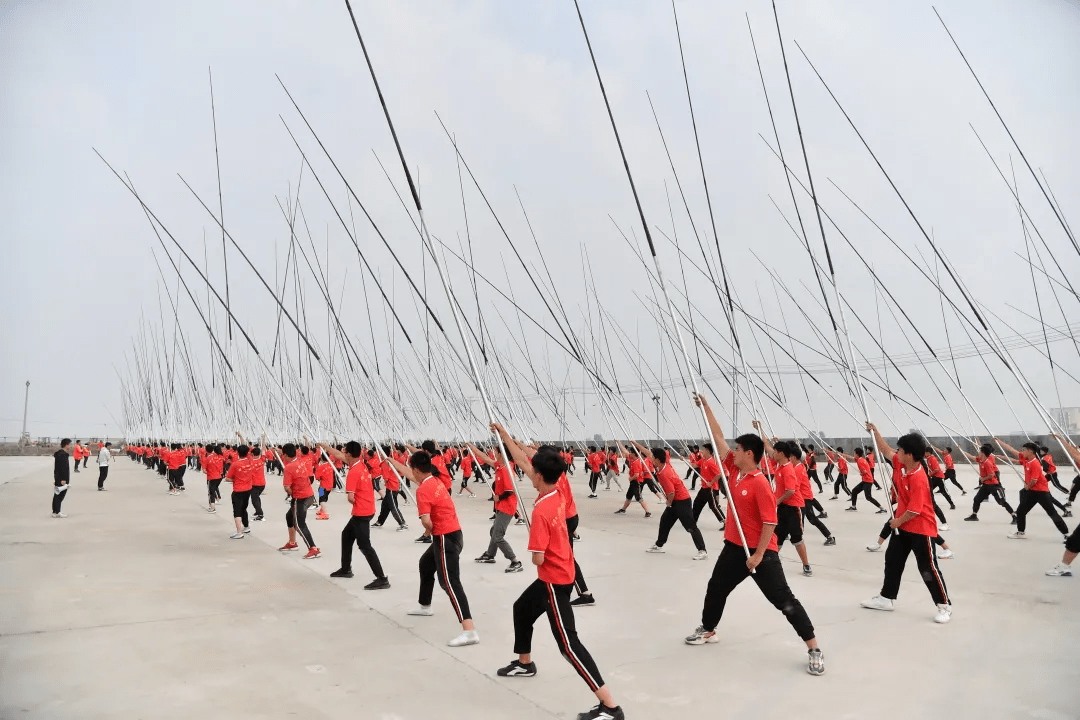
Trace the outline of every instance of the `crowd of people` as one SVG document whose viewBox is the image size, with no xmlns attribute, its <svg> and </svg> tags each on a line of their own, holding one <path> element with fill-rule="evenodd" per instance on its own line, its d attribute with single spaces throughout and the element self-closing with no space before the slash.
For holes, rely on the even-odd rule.
<svg viewBox="0 0 1080 720">
<path fill-rule="evenodd" d="M 352 578 L 354 546 L 362 553 L 373 578 L 365 590 L 390 589 L 390 580 L 371 541 L 371 529 L 393 520 L 399 532 L 410 529 L 401 506 L 413 505 L 423 532 L 415 541 L 427 545 L 420 558 L 418 603 L 408 614 L 430 617 L 436 581 L 448 597 L 461 630 L 447 644 L 458 648 L 480 642 L 459 570 L 464 543 L 453 495 L 477 497 L 475 488 L 484 484 L 493 507 L 488 548 L 474 561 L 492 565 L 500 553 L 508 562 L 505 573 L 524 572 L 524 562 L 505 537 L 512 522 L 530 526 L 525 556 L 538 574 L 513 605 L 515 659 L 496 672 L 499 677 L 532 677 L 538 672 L 530 648 L 534 624 L 545 613 L 559 649 L 599 702 L 578 718 L 623 718 L 623 713 L 576 631 L 574 608 L 596 604 L 573 552 L 579 521 L 571 480 L 579 451 L 588 474 L 588 500 L 596 499 L 625 475 L 627 485 L 619 516 L 637 503 L 647 519 L 652 514 L 643 494 L 650 493 L 663 508 L 650 554 L 667 552 L 671 529 L 679 522 L 694 544 L 693 560 L 708 560 L 709 550 L 699 522 L 706 506 L 724 535 L 704 596 L 699 625 L 685 640 L 688 645 L 714 644 L 729 594 L 745 579 L 752 578 L 764 596 L 781 612 L 808 648 L 807 673 L 821 676 L 826 668 L 809 614 L 789 587 L 778 553 L 785 541 L 794 545 L 805 577 L 814 575 L 803 530 L 811 524 L 823 535 L 825 548 L 837 546 L 837 538 L 822 521 L 829 515 L 814 494 L 826 491 L 816 467 L 824 458 L 824 483 L 833 485 L 830 500 L 845 498 L 856 513 L 860 496 L 888 518 L 868 552 L 886 551 L 882 589 L 861 606 L 876 610 L 893 610 L 908 556 L 912 555 L 935 606 L 934 622 L 948 623 L 954 610 L 939 561 L 954 557 L 940 533 L 949 529 L 937 496 L 956 509 L 946 483 L 967 494 L 958 481 L 951 448 L 934 448 L 919 434 L 902 435 L 892 447 L 873 424 L 866 424 L 875 444 L 850 451 L 767 436 L 761 425 L 729 443 L 704 396 L 694 396 L 709 422 L 710 441 L 682 448 L 645 446 L 636 442 L 574 448 L 522 443 L 496 423 L 490 427 L 499 440 L 488 448 L 469 443 L 441 447 L 431 439 L 417 447 L 404 443 L 368 447 L 356 441 L 333 445 L 308 440 L 274 446 L 264 440 L 250 443 L 238 432 L 235 443 L 132 443 L 123 448 L 128 457 L 163 477 L 170 496 L 185 494 L 187 470 L 204 475 L 208 512 L 217 513 L 223 483 L 227 484 L 235 531 L 230 537 L 241 542 L 250 531 L 250 523 L 266 521 L 262 499 L 268 475 L 279 474 L 288 505 L 284 518 L 288 539 L 279 551 L 306 549 L 305 561 L 323 556 L 307 518 L 328 519 L 333 493 L 343 493 L 350 516 L 340 535 L 340 563 L 332 578 Z M 1080 476 L 1066 492 L 1048 449 L 1030 441 L 1018 450 L 994 437 L 1007 456 L 995 455 L 992 443 L 983 444 L 975 455 L 960 451 L 979 468 L 970 521 L 977 521 L 981 503 L 991 498 L 1008 513 L 1015 530 L 1007 537 L 1025 539 L 1029 512 L 1039 505 L 1065 539 L 1063 560 L 1045 574 L 1068 577 L 1080 546 L 1080 526 L 1070 533 L 1064 521 L 1080 488 Z M 90 449 L 66 439 L 55 456 L 53 517 L 67 517 L 60 509 L 70 483 L 69 456 L 86 464 Z M 1001 485 L 999 463 L 1016 463 L 1025 484 L 1014 509 Z M 111 443 L 98 443 L 99 491 L 103 491 L 111 458 Z M 1064 438 L 1059 438 L 1079 464 L 1080 449 Z M 849 489 L 847 479 L 852 461 L 859 476 Z M 525 479 L 537 494 L 518 497 Z M 688 466 L 682 478 L 672 462 L 681 458 Z M 1050 486 L 1069 496 L 1064 504 L 1050 494 Z M 879 456 L 889 472 L 877 472 Z"/>
</svg>

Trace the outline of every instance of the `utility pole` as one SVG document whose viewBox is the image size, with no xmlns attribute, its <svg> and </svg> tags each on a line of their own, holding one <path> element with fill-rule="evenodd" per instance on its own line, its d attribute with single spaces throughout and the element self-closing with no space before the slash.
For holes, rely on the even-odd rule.
<svg viewBox="0 0 1080 720">
<path fill-rule="evenodd" d="M 27 432 L 27 421 L 28 401 L 28 397 L 30 382 L 26 380 L 26 385 L 24 405 L 24 416 L 23 420 L 22 431 L 19 442 L 20 445 L 25 445 L 29 443 L 29 438 Z"/>
<path fill-rule="evenodd" d="M 661 398 L 659 394 L 655 394 L 652 399 L 656 405 L 656 430 L 657 438 L 661 437 L 659 428 L 660 414 L 660 402 Z"/>
</svg>

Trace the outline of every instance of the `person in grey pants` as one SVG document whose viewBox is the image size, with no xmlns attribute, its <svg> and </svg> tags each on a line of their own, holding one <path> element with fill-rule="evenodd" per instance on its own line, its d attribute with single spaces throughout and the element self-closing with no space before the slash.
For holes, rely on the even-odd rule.
<svg viewBox="0 0 1080 720">
<path fill-rule="evenodd" d="M 490 534 L 490 541 L 487 550 L 475 560 L 479 563 L 492 564 L 496 562 L 495 555 L 499 551 L 511 562 L 504 572 L 510 573 L 521 572 L 524 568 L 510 545 L 505 539 L 506 531 L 516 511 L 517 499 L 512 481 L 504 459 L 501 446 L 495 445 L 490 456 L 470 444 L 469 449 L 475 458 L 485 465 L 492 465 L 495 469 L 495 477 L 492 491 L 495 497 L 495 513 Z"/>
</svg>

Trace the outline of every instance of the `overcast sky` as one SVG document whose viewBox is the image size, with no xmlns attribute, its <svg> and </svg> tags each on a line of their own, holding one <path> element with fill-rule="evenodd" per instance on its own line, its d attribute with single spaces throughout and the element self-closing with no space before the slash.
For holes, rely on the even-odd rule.
<svg viewBox="0 0 1080 720">
<path fill-rule="evenodd" d="M 178 241 L 202 262 L 205 233 L 211 280 L 224 291 L 221 231 L 176 176 L 180 173 L 216 212 L 218 195 L 207 69 L 212 67 L 225 225 L 267 278 L 282 270 L 290 233 L 277 204 L 295 193 L 302 161 L 278 114 L 296 135 L 339 210 L 346 213 L 346 191 L 274 77 L 280 75 L 372 216 L 419 283 L 424 270 L 417 233 L 375 158 L 381 158 L 398 190 L 407 193 L 403 174 L 343 2 L 143 2 L 0 3 L 0 209 L 6 280 L 0 286 L 0 436 L 18 436 L 25 381 L 30 380 L 30 433 L 35 436 L 115 434 L 134 338 L 151 326 L 171 344 L 175 321 L 163 288 L 177 297 L 176 277 L 159 251 L 170 284 L 163 287 L 150 250 L 158 244 L 138 205 L 91 149 L 128 174 L 144 199 Z M 841 187 L 910 255 L 935 273 L 929 245 L 794 44 L 802 45 L 923 224 L 954 264 L 1046 407 L 1079 404 L 1080 351 L 1065 333 L 1046 331 L 1058 373 L 1017 335 L 1042 343 L 1039 315 L 1061 329 L 1078 308 L 1076 297 L 1040 276 L 1037 303 L 1018 209 L 969 123 L 1007 174 L 1014 163 L 1020 195 L 1042 240 L 1026 227 L 1052 276 L 1075 278 L 1080 258 L 928 4 L 842 0 L 799 3 L 778 2 L 802 131 L 819 200 L 958 378 L 979 416 L 996 432 L 1043 427 L 1031 404 L 998 358 L 947 358 L 972 342 L 935 289 L 835 188 Z M 602 306 L 626 333 L 628 360 L 612 335 L 615 371 L 636 411 L 651 420 L 655 411 L 636 365 L 659 385 L 678 384 L 674 350 L 646 309 L 656 298 L 645 271 L 618 230 L 642 241 L 642 230 L 571 1 L 519 2 L 432 0 L 356 1 L 354 7 L 409 163 L 417 174 L 431 232 L 455 248 L 467 235 L 454 152 L 435 115 L 443 119 L 504 226 L 529 263 L 540 263 L 514 189 L 521 197 L 571 319 L 583 330 L 588 306 L 580 249 L 587 247 Z M 807 180 L 769 3 L 678 0 L 677 7 L 718 238 L 714 240 L 698 167 L 670 3 L 658 0 L 582 0 L 583 13 L 674 302 L 685 309 L 683 272 L 701 336 L 730 361 L 726 322 L 715 290 L 689 262 L 703 266 L 693 227 L 713 256 L 718 240 L 734 291 L 748 311 L 820 350 L 812 323 L 833 338 L 808 255 L 773 203 L 795 224 L 794 208 L 782 168 L 760 136 L 775 142 L 747 28 L 749 14 L 785 156 L 800 180 Z M 1073 0 L 943 0 L 937 5 L 1032 166 L 1044 173 L 1067 219 L 1077 220 L 1080 203 L 1080 5 Z M 848 313 L 853 343 L 880 366 L 883 349 L 898 362 L 910 385 L 890 367 L 890 388 L 954 427 L 981 428 L 941 367 L 920 368 L 931 355 L 908 325 L 896 321 L 861 262 L 825 221 L 839 288 L 871 332 Z M 368 353 L 406 352 L 403 334 L 391 328 L 369 277 L 370 330 L 357 252 L 307 169 L 299 195 L 314 243 L 330 260 L 331 286 L 342 296 L 342 320 Z M 825 393 L 851 406 L 843 379 L 825 358 L 801 346 L 794 352 L 825 387 L 788 372 L 779 387 L 798 422 L 769 407 L 778 432 L 797 432 L 797 422 L 846 436 L 857 426 Z M 468 230 L 478 268 L 554 332 L 554 326 L 475 187 L 465 184 Z M 264 351 L 275 343 L 275 302 L 230 246 L 229 285 L 232 309 Z M 404 277 L 355 206 L 358 239 L 413 337 L 425 335 Z M 580 368 L 525 330 L 531 360 L 571 387 L 586 387 Z M 750 365 L 791 371 L 795 364 L 743 319 L 738 319 Z M 880 393 L 869 411 L 888 429 L 939 428 Z M 498 310 L 520 334 L 512 308 L 483 288 L 478 297 L 499 350 L 511 355 L 510 332 L 492 313 Z M 207 373 L 211 350 L 193 306 L 180 296 L 180 323 Z M 665 404 L 678 400 L 662 432 L 679 436 L 697 423 L 681 387 L 664 391 Z M 812 204 L 794 190 L 814 253 L 826 262 Z M 594 396 L 580 394 L 586 433 L 608 433 Z M 690 207 L 691 227 L 645 94 L 649 92 Z M 729 413 L 731 392 L 703 349 L 705 372 Z M 460 264 L 449 262 L 469 313 L 477 305 Z M 321 327 L 327 314 L 312 284 L 303 291 Z M 205 306 L 206 289 L 189 267 L 183 274 Z M 457 344 L 445 298 L 433 303 Z M 426 266 L 432 298 L 441 297 L 430 263 Z M 686 266 L 657 226 L 688 253 Z M 941 270 L 950 298 L 967 306 Z"/>
</svg>

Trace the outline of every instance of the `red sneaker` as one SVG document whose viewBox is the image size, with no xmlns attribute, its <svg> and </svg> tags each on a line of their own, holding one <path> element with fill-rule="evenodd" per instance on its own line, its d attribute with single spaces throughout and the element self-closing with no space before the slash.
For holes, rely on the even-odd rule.
<svg viewBox="0 0 1080 720">
<path fill-rule="evenodd" d="M 321 553 L 318 548 L 313 546 L 309 550 L 307 554 L 305 555 L 303 559 L 313 559 L 319 557 Z"/>
<path fill-rule="evenodd" d="M 317 513 L 316 515 L 316 519 L 321 520 L 327 520 L 331 517 L 326 513 Z"/>
<path fill-rule="evenodd" d="M 298 549 L 298 543 L 288 542 L 278 550 L 281 551 L 289 551 Z"/>
</svg>

